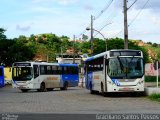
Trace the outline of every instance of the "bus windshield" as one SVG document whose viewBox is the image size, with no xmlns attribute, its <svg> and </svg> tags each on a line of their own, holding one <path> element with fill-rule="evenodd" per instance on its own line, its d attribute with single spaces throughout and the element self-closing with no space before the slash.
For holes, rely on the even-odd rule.
<svg viewBox="0 0 160 120">
<path fill-rule="evenodd" d="M 24 81 L 31 80 L 33 76 L 32 68 L 30 67 L 14 67 L 13 70 L 13 75 L 12 73 L 13 80 L 18 81 Z"/>
<path fill-rule="evenodd" d="M 112 79 L 115 78 L 123 78 L 127 79 L 141 77 L 144 75 L 144 68 L 143 59 L 141 58 L 137 58 L 133 56 L 134 57 L 122 57 L 110 58 L 108 64 L 108 74 Z"/>
</svg>

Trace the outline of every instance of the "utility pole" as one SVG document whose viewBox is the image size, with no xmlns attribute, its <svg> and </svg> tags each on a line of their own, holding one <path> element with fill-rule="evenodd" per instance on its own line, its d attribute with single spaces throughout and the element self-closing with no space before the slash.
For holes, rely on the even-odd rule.
<svg viewBox="0 0 160 120">
<path fill-rule="evenodd" d="M 63 54 L 62 45 L 61 48 L 61 60 L 62 58 L 61 62 L 63 62 Z"/>
<path fill-rule="evenodd" d="M 124 1 L 124 49 L 128 49 L 128 27 L 127 16 L 127 12 L 128 8 L 127 7 L 127 2 L 129 1 L 125 0 Z"/>
<path fill-rule="evenodd" d="M 93 45 L 93 29 L 94 31 L 93 26 L 93 20 L 94 18 L 91 14 L 91 55 L 93 55 L 93 48 L 94 50 Z"/>
<path fill-rule="evenodd" d="M 75 35 L 73 35 L 73 41 L 74 39 L 73 43 L 74 41 L 73 46 L 73 63 L 75 63 Z"/>
</svg>

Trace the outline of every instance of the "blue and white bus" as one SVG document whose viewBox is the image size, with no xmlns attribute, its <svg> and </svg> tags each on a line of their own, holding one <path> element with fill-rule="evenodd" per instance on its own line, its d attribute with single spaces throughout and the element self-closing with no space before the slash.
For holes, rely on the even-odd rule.
<svg viewBox="0 0 160 120">
<path fill-rule="evenodd" d="M 79 78 L 79 68 L 77 64 L 63 64 L 55 63 L 37 62 L 14 62 L 12 66 L 12 80 L 13 80 L 12 84 L 13 88 L 19 88 L 22 92 L 26 92 L 31 89 L 36 89 L 39 91 L 43 92 L 48 90 L 49 91 L 53 90 L 55 88 L 59 88 L 62 90 L 67 90 L 68 87 L 71 87 L 78 86 Z"/>
<path fill-rule="evenodd" d="M 2 66 L 0 66 L 0 88 L 4 87 L 5 84 L 4 79 L 4 67 Z"/>
<path fill-rule="evenodd" d="M 85 76 L 85 80 L 87 89 L 89 89 L 92 94 L 96 91 L 103 93 L 103 95 L 108 92 L 144 92 L 144 64 L 143 55 L 142 51 L 138 50 L 131 50 L 127 49 L 129 50 L 112 50 L 104 52 L 88 58 L 84 61 Z"/>
</svg>

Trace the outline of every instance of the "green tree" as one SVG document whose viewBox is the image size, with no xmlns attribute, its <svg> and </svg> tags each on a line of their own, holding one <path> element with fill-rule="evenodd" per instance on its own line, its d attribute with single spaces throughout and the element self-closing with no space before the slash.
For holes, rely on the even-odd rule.
<svg viewBox="0 0 160 120">
<path fill-rule="evenodd" d="M 8 66 L 11 66 L 12 62 L 11 63 L 12 55 L 9 54 L 9 51 L 11 51 L 11 46 L 16 42 L 12 40 L 0 40 L 0 52 L 1 50 L 0 59 L 0 63 L 3 63 Z"/>
<path fill-rule="evenodd" d="M 11 47 L 9 52 L 7 53 L 13 58 L 11 59 L 12 61 L 10 62 L 14 63 L 12 62 L 19 61 L 28 61 L 32 60 L 35 54 L 36 48 L 35 47 L 31 45 L 32 46 L 28 46 L 22 42 L 16 41 L 15 42 Z"/>
<path fill-rule="evenodd" d="M 158 47 L 158 44 L 157 43 L 153 43 L 152 46 L 154 47 Z"/>
<path fill-rule="evenodd" d="M 88 38 L 88 36 L 84 34 L 83 33 L 82 38 L 83 40 L 87 40 Z"/>
<path fill-rule="evenodd" d="M 27 43 L 28 41 L 26 37 L 27 36 L 21 35 L 17 38 L 17 40 L 22 42 L 23 43 Z"/>
<path fill-rule="evenodd" d="M 38 43 L 42 43 L 45 44 L 46 42 L 46 41 L 42 36 L 38 36 L 38 40 L 37 38 Z"/>
<path fill-rule="evenodd" d="M 120 38 L 110 38 L 112 39 L 108 39 L 107 42 L 107 50 L 118 49 L 124 49 L 124 40 Z M 145 62 L 149 62 L 149 56 L 147 50 L 145 48 L 138 46 L 133 42 L 130 40 L 128 42 L 129 49 L 141 50 L 142 51 L 144 56 L 144 60 Z"/>
<path fill-rule="evenodd" d="M 29 41 L 34 42 L 35 42 L 35 38 L 37 37 L 33 34 L 31 34 L 29 38 Z"/>
<path fill-rule="evenodd" d="M 66 36 L 62 36 L 61 38 L 60 36 L 61 44 L 60 46 L 63 52 L 66 52 L 67 49 L 72 46 L 72 43 L 70 42 L 68 37 Z"/>
<path fill-rule="evenodd" d="M 152 45 L 152 42 L 147 42 L 147 44 Z"/>
<path fill-rule="evenodd" d="M 90 41 L 85 41 L 81 43 L 81 50 L 84 55 L 85 53 L 88 54 L 90 53 L 91 44 Z"/>
<path fill-rule="evenodd" d="M 107 42 L 107 50 L 118 49 L 124 49 L 124 40 L 120 38 L 110 38 L 112 39 L 108 39 Z"/>
<path fill-rule="evenodd" d="M 6 40 L 7 38 L 5 34 L 4 36 L 4 33 L 6 30 L 2 28 L 0 28 L 0 40 Z"/>
<path fill-rule="evenodd" d="M 98 38 L 96 38 L 92 41 L 94 41 L 93 44 L 93 49 L 94 47 L 93 54 L 96 54 L 106 51 L 106 41 L 103 40 Z"/>
</svg>

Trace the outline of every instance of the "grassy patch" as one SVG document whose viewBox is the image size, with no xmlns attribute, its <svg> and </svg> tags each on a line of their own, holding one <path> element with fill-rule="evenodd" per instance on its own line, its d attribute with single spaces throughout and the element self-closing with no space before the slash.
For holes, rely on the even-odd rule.
<svg viewBox="0 0 160 120">
<path fill-rule="evenodd" d="M 156 82 L 157 81 L 157 77 L 155 76 L 145 76 L 145 82 Z M 159 79 L 160 82 L 160 75 L 158 79 Z"/>
<path fill-rule="evenodd" d="M 160 94 L 153 94 L 149 96 L 150 101 L 151 100 L 160 102 Z"/>
</svg>

